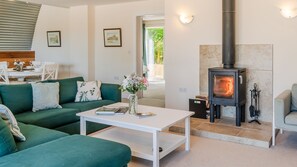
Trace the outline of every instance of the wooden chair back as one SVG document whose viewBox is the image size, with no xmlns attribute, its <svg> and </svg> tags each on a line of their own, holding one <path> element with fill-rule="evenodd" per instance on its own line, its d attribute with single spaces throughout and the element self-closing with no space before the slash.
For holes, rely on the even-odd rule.
<svg viewBox="0 0 297 167">
<path fill-rule="evenodd" d="M 58 77 L 59 64 L 53 63 L 44 63 L 43 68 L 42 76 L 41 79 L 42 81 L 50 79 L 57 79 Z"/>
<path fill-rule="evenodd" d="M 0 62 L 0 83 L 3 84 L 9 84 L 9 80 L 7 70 L 7 62 Z"/>
</svg>

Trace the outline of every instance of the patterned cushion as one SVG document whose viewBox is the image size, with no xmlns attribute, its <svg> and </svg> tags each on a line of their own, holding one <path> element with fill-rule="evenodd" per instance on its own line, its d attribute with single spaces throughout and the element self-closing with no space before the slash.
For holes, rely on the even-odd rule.
<svg viewBox="0 0 297 167">
<path fill-rule="evenodd" d="M 17 139 L 21 141 L 25 141 L 26 139 L 24 135 L 20 132 L 20 127 L 19 129 L 18 124 L 14 116 L 10 110 L 10 109 L 5 106 L 1 104 L 0 105 L 0 117 L 4 119 L 2 120 L 8 120 L 6 121 L 8 125 L 13 136 Z"/>
<path fill-rule="evenodd" d="M 77 81 L 77 92 L 75 100 L 75 102 L 82 102 L 98 100 L 102 100 L 101 95 L 100 86 L 101 88 L 101 82 L 99 81 L 93 81 L 85 82 Z"/>
<path fill-rule="evenodd" d="M 56 108 L 62 108 L 59 104 L 59 83 L 57 82 L 55 83 L 32 83 L 33 101 L 33 107 L 32 111 L 35 112 L 40 110 Z"/>
</svg>

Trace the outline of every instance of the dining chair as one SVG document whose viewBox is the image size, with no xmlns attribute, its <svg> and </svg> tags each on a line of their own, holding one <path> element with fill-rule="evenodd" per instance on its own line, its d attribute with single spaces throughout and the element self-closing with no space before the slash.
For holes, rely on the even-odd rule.
<svg viewBox="0 0 297 167">
<path fill-rule="evenodd" d="M 42 69 L 43 63 L 40 61 L 32 61 L 30 62 L 31 66 L 34 66 L 32 67 L 36 70 L 34 71 L 39 71 L 39 69 L 41 73 Z"/>
<path fill-rule="evenodd" d="M 41 79 L 42 81 L 50 79 L 57 79 L 58 77 L 59 64 L 55 63 L 47 62 L 45 62 L 43 66 L 42 74 Z"/>
<path fill-rule="evenodd" d="M 0 83 L 3 84 L 9 84 L 9 80 L 7 70 L 7 62 L 0 62 Z"/>
</svg>

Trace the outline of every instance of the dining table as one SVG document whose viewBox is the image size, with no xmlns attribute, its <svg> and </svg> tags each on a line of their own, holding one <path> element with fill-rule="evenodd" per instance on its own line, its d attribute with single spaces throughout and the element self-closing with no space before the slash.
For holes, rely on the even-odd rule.
<svg viewBox="0 0 297 167">
<path fill-rule="evenodd" d="M 26 69 L 26 68 L 21 71 L 18 71 L 12 68 L 8 68 L 7 72 L 8 74 L 8 78 L 15 78 L 19 81 L 22 82 L 24 81 L 26 77 L 37 77 L 42 76 L 42 71 L 39 70 L 37 71 L 33 69 Z"/>
</svg>

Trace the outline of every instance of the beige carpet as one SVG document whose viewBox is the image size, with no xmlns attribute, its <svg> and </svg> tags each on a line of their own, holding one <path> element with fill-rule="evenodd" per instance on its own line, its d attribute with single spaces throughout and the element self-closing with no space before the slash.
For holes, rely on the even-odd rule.
<svg viewBox="0 0 297 167">
<path fill-rule="evenodd" d="M 150 82 L 148 87 L 146 91 L 143 91 L 143 97 L 146 98 L 159 99 L 164 100 L 165 98 L 165 81 L 153 81 L 151 82 Z"/>
<path fill-rule="evenodd" d="M 138 99 L 138 104 L 143 105 L 151 106 L 160 107 L 164 108 L 165 106 L 165 82 L 163 81 L 153 81 L 155 82 L 150 82 L 150 84 L 147 90 L 145 91 L 143 91 L 143 98 Z M 128 103 L 128 99 L 124 98 L 123 97 L 122 102 Z"/>
<path fill-rule="evenodd" d="M 297 133 L 290 132 L 286 132 L 283 134 L 279 134 L 277 138 L 277 145 L 269 149 L 260 148 L 252 146 L 243 145 L 234 143 L 210 139 L 193 136 L 191 136 L 191 152 L 185 152 L 183 147 L 178 148 L 178 149 L 165 157 L 160 161 L 160 167 L 297 167 Z M 132 162 L 129 163 L 129 167 L 151 167 L 153 162 L 137 158 L 133 158 Z"/>
</svg>

